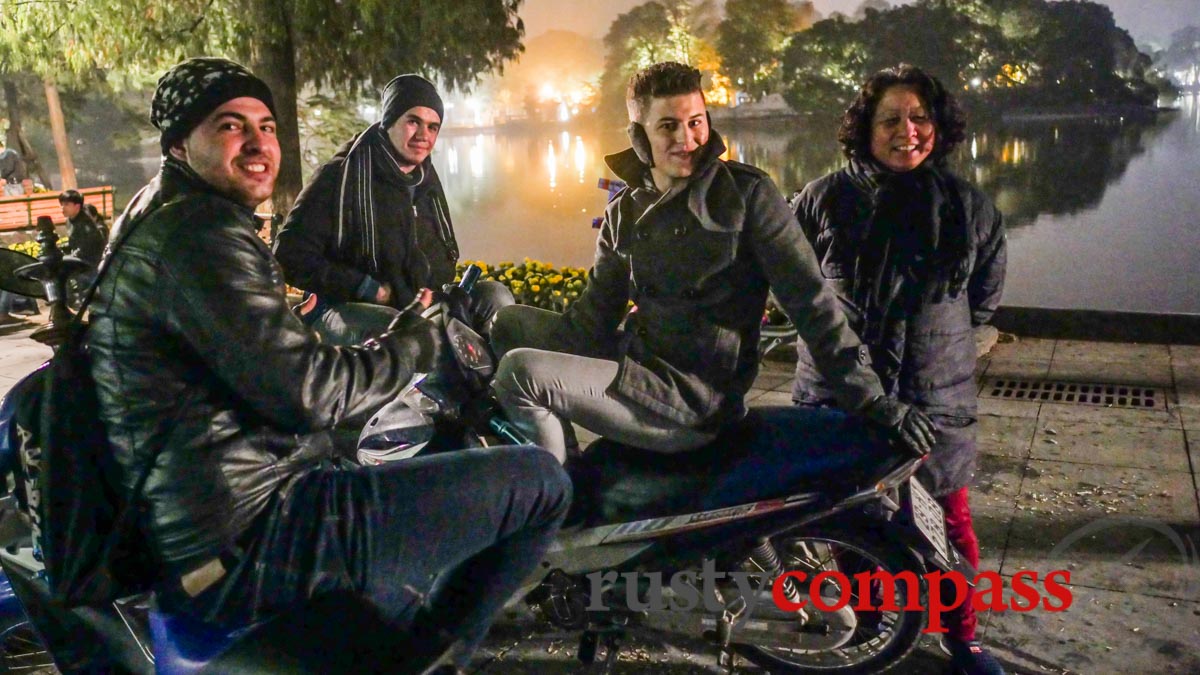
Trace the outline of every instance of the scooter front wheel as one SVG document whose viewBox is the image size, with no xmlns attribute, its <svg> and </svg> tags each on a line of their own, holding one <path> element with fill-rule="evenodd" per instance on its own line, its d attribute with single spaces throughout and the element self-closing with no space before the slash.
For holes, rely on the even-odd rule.
<svg viewBox="0 0 1200 675">
<path fill-rule="evenodd" d="M 808 646 L 787 646 L 787 636 L 774 633 L 755 640 L 751 631 L 734 631 L 732 647 L 745 658 L 775 674 L 848 673 L 881 673 L 897 665 L 911 653 L 919 641 L 925 616 L 924 564 L 904 547 L 884 537 L 871 537 L 871 529 L 822 529 L 818 531 L 794 533 L 771 538 L 785 571 L 804 572 L 804 580 L 795 587 L 807 594 L 793 600 L 806 600 L 806 607 L 795 612 L 797 643 Z M 864 577 L 898 579 L 890 592 L 883 583 Z M 826 611 L 815 606 L 814 597 L 827 608 L 846 602 L 840 609 Z M 898 576 L 907 571 L 915 580 L 910 584 Z M 893 604 L 885 602 L 884 592 L 891 596 L 896 611 L 887 611 Z M 826 572 L 819 587 L 811 582 L 822 572 Z"/>
</svg>

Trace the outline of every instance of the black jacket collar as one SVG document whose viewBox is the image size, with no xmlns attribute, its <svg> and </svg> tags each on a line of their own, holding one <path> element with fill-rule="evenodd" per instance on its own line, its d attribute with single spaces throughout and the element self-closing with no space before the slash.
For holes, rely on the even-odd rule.
<svg viewBox="0 0 1200 675">
<path fill-rule="evenodd" d="M 621 152 L 605 156 L 605 162 L 617 177 L 629 185 L 635 187 L 652 186 L 654 182 L 650 178 L 650 167 L 641 161 L 632 147 Z M 720 134 L 714 129 L 710 129 L 709 141 L 703 147 L 697 166 L 690 180 L 695 180 L 699 176 L 705 174 L 710 167 L 719 160 L 721 155 L 725 153 L 727 148 Z"/>
</svg>

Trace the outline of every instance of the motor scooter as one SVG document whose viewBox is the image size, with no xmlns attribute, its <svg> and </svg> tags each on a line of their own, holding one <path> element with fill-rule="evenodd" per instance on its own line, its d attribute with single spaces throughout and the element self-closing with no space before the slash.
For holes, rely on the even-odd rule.
<svg viewBox="0 0 1200 675">
<path fill-rule="evenodd" d="M 972 580 L 975 572 L 947 540 L 942 509 L 914 476 L 923 461 L 895 450 L 884 432 L 861 418 L 832 410 L 779 407 L 750 410 L 746 418 L 700 449 L 668 456 L 602 439 L 566 465 L 575 485 L 575 499 L 566 526 L 520 597 L 558 628 L 579 631 L 578 659 L 609 672 L 616 664 L 622 640 L 633 631 L 648 630 L 708 639 L 720 664 L 732 670 L 740 658 L 776 673 L 867 673 L 890 669 L 914 650 L 926 621 L 927 573 L 957 571 Z M 359 439 L 358 456 L 363 463 L 397 461 L 467 443 L 479 445 L 528 443 L 491 398 L 486 387 L 497 365 L 487 343 L 465 322 L 465 294 L 455 291 L 429 313 L 444 324 L 452 359 L 441 372 L 416 377 L 402 396 L 370 418 Z M 476 270 L 463 275 L 467 287 Z"/>
</svg>

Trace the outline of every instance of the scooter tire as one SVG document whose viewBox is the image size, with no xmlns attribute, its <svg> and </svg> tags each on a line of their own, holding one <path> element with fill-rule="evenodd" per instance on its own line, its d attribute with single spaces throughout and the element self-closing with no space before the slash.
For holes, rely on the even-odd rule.
<svg viewBox="0 0 1200 675">
<path fill-rule="evenodd" d="M 21 620 L 0 628 L 0 675 L 11 673 L 26 673 L 36 675 L 49 675 L 58 673 L 52 658 L 28 620 Z"/>
<path fill-rule="evenodd" d="M 857 643 L 867 637 L 856 632 L 851 640 L 855 647 L 803 652 L 739 643 L 735 632 L 733 648 L 736 652 L 753 663 L 776 675 L 838 674 L 881 673 L 896 667 L 912 653 L 920 640 L 922 628 L 925 624 L 926 609 L 897 612 L 887 630 L 890 635 L 881 645 L 872 645 L 873 640 Z M 786 570 L 797 569 L 785 551 L 796 549 L 795 542 L 808 541 L 830 544 L 839 548 L 847 558 L 858 558 L 858 563 L 838 557 L 839 566 L 859 565 L 859 569 L 842 569 L 849 577 L 860 571 L 871 571 L 872 564 L 893 574 L 911 570 L 920 581 L 920 607 L 927 608 L 926 597 L 925 566 L 919 558 L 904 546 L 880 533 L 873 535 L 873 528 L 865 526 L 861 528 L 822 528 L 818 530 L 794 532 L 771 538 Z M 851 584 L 851 606 L 858 603 Z M 906 585 L 897 583 L 898 590 Z M 905 602 L 897 601 L 902 608 Z"/>
</svg>

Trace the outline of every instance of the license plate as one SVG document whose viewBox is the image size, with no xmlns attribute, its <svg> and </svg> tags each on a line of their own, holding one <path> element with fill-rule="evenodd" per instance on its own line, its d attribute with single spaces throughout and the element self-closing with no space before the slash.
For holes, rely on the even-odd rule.
<svg viewBox="0 0 1200 675">
<path fill-rule="evenodd" d="M 937 502 L 916 479 L 910 479 L 908 483 L 910 487 L 910 502 L 913 522 L 925 537 L 947 561 L 951 561 L 946 537 L 944 512 L 941 506 Z"/>
</svg>

